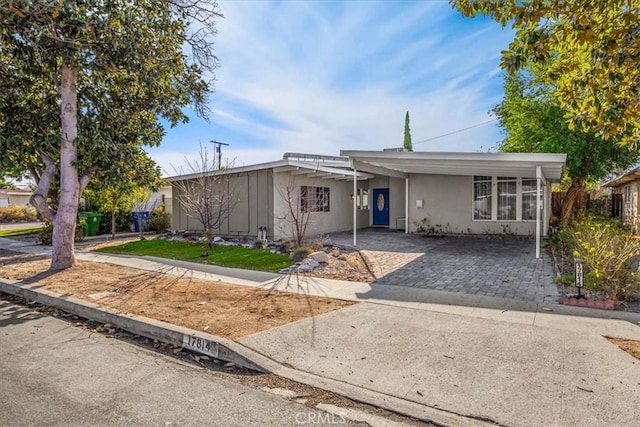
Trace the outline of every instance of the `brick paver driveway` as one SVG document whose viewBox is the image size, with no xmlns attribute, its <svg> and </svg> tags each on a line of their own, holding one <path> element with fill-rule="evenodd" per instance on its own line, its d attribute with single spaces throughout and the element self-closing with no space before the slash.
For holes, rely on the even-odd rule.
<svg viewBox="0 0 640 427">
<path fill-rule="evenodd" d="M 403 286 L 487 296 L 548 303 L 559 301 L 557 288 L 553 281 L 553 269 L 550 259 L 545 253 L 541 259 L 535 259 L 534 242 L 527 238 L 517 238 L 510 236 L 423 237 L 394 231 L 369 229 L 358 231 L 358 248 L 367 258 L 379 284 Z M 333 243 L 348 246 L 352 245 L 352 235 L 345 233 L 329 235 Z"/>
</svg>

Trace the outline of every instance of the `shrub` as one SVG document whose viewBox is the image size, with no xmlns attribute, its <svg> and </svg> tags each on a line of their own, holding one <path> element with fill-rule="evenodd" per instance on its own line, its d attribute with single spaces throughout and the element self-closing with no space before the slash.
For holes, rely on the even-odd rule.
<svg viewBox="0 0 640 427">
<path fill-rule="evenodd" d="M 165 232 L 171 228 L 170 214 L 165 211 L 163 205 L 153 210 L 148 221 L 148 229 L 157 233 Z"/>
<path fill-rule="evenodd" d="M 46 222 L 42 228 L 39 233 L 38 239 L 42 245 L 52 245 L 53 223 Z M 84 238 L 84 232 L 83 230 L 84 220 L 78 220 L 76 224 L 74 240 L 76 242 L 82 241 Z"/>
<path fill-rule="evenodd" d="M 298 246 L 292 249 L 289 255 L 291 259 L 295 262 L 299 262 L 306 258 L 313 251 L 306 247 Z"/>
<path fill-rule="evenodd" d="M 115 220 L 116 224 L 116 232 L 124 231 L 129 232 L 133 223 L 131 213 L 124 211 L 117 211 Z M 99 225 L 98 234 L 111 234 L 111 212 L 103 212 L 103 216 Z"/>
<path fill-rule="evenodd" d="M 622 226 L 619 221 L 604 219 L 594 215 L 583 215 L 568 226 L 559 231 L 554 244 L 559 245 L 568 260 L 569 251 L 574 258 L 583 258 L 585 268 L 584 281 L 585 289 L 605 292 L 607 296 L 615 301 L 628 298 L 630 292 L 639 289 L 639 273 L 630 269 L 632 260 L 640 254 L 640 245 L 633 235 Z"/>
<path fill-rule="evenodd" d="M 33 207 L 27 206 L 11 206 L 0 208 L 0 223 L 27 222 L 34 222 L 38 220 L 37 212 Z"/>
</svg>

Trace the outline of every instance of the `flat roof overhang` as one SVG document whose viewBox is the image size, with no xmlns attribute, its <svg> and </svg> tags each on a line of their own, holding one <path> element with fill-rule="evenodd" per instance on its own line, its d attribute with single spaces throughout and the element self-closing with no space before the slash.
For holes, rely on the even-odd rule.
<svg viewBox="0 0 640 427">
<path fill-rule="evenodd" d="M 507 176 L 531 178 L 536 178 L 536 168 L 541 167 L 543 177 L 550 182 L 560 182 L 566 159 L 566 154 L 534 153 L 494 153 L 416 152 L 365 151 L 353 150 L 341 150 L 339 155 L 348 157 L 353 167 L 360 171 L 381 174 L 403 178 L 411 174 L 467 175 L 494 176 Z"/>
<path fill-rule="evenodd" d="M 277 173 L 286 172 L 290 172 L 294 175 L 304 175 L 308 177 L 313 177 L 325 179 L 346 180 L 352 180 L 354 175 L 347 158 L 341 161 L 329 162 L 324 162 L 302 161 L 287 158 L 285 159 L 271 162 L 206 172 L 202 173 L 194 173 L 169 177 L 165 178 L 166 181 L 171 182 L 198 178 L 204 175 L 211 176 L 221 176 L 270 169 Z M 357 174 L 357 180 L 365 180 L 373 178 L 373 175 L 360 171 Z"/>
</svg>

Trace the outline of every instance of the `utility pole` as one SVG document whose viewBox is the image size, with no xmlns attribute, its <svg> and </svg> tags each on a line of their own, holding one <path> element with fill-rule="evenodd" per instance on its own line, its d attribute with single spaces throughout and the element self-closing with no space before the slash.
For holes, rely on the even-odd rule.
<svg viewBox="0 0 640 427">
<path fill-rule="evenodd" d="M 229 146 L 229 144 L 227 143 L 219 142 L 215 140 L 209 141 L 215 145 L 215 153 L 217 153 L 218 159 L 218 170 L 222 169 L 221 159 L 222 155 L 221 148 L 222 145 Z"/>
</svg>

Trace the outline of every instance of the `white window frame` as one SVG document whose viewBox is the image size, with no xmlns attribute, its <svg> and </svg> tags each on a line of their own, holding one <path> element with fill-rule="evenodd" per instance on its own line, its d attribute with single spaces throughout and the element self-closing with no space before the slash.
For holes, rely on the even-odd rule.
<svg viewBox="0 0 640 427">
<path fill-rule="evenodd" d="M 356 202 L 358 211 L 359 210 L 369 210 L 369 189 L 365 188 L 358 188 L 356 196 Z M 363 197 L 366 193 L 366 204 L 365 202 L 365 198 Z"/>
<path fill-rule="evenodd" d="M 474 214 L 475 206 L 475 195 L 474 186 L 476 182 L 476 176 L 471 176 L 471 219 L 475 222 L 491 222 L 508 223 L 523 222 L 534 223 L 537 219 L 522 219 L 522 215 L 523 211 L 522 206 L 522 180 L 536 180 L 536 178 L 526 177 L 516 177 L 516 220 L 501 220 L 497 219 L 498 203 L 498 176 L 491 176 L 491 219 L 476 219 Z M 541 213 L 540 217 L 544 218 L 545 212 L 547 208 L 545 201 L 546 201 L 547 186 L 541 185 Z M 481 182 L 486 182 L 489 180 L 482 180 Z"/>
</svg>

